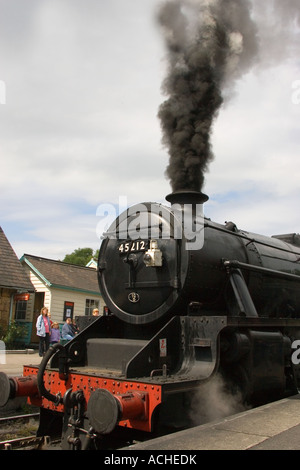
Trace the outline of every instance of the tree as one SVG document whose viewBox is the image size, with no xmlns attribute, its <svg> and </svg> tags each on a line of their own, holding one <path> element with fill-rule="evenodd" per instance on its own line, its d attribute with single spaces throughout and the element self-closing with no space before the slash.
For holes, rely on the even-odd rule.
<svg viewBox="0 0 300 470">
<path fill-rule="evenodd" d="M 63 262 L 74 264 L 82 266 L 86 266 L 87 264 L 94 256 L 98 250 L 94 253 L 92 248 L 79 248 L 75 250 L 70 254 L 67 254 L 63 260 Z"/>
<path fill-rule="evenodd" d="M 1 324 L 0 325 L 0 340 L 4 342 L 6 350 L 7 349 L 15 349 L 22 340 L 27 333 L 27 329 L 26 325 L 20 324 L 19 325 L 16 321 L 12 321 L 9 325 L 5 327 Z"/>
</svg>

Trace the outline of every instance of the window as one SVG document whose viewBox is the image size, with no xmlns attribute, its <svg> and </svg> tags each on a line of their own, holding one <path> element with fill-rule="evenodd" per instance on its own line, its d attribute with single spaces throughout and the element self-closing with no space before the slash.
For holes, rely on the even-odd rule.
<svg viewBox="0 0 300 470">
<path fill-rule="evenodd" d="M 18 300 L 16 302 L 15 319 L 18 320 L 25 320 L 26 316 L 27 302 L 27 300 Z"/>
<path fill-rule="evenodd" d="M 92 312 L 94 308 L 99 308 L 99 300 L 90 299 L 86 299 L 85 314 L 86 315 L 92 315 Z"/>
</svg>

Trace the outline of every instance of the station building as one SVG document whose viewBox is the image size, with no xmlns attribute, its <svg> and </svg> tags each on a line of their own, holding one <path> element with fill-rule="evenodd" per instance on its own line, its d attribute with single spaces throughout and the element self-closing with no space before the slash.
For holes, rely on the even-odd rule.
<svg viewBox="0 0 300 470">
<path fill-rule="evenodd" d="M 28 254 L 24 254 L 19 260 L 1 228 L 0 229 L 0 326 L 5 329 L 14 321 L 23 326 L 26 332 L 23 337 L 18 340 L 25 346 L 33 346 L 39 342 L 36 332 L 36 321 L 43 306 L 47 307 L 53 321 L 58 322 L 61 328 L 67 317 L 75 318 L 77 316 L 92 315 L 93 308 L 98 308 L 101 315 L 104 306 L 97 279 L 96 263 L 91 259 L 87 267 L 80 266 Z"/>
</svg>

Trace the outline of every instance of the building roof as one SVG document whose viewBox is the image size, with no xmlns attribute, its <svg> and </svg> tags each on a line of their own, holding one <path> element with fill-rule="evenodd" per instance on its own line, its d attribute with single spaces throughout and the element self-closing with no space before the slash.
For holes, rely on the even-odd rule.
<svg viewBox="0 0 300 470">
<path fill-rule="evenodd" d="M 25 263 L 42 281 L 46 285 L 50 287 L 87 292 L 91 293 L 95 295 L 100 295 L 99 285 L 97 278 L 97 270 L 90 268 L 67 263 L 60 261 L 44 258 L 27 254 L 24 254 L 21 259 L 21 262 Z"/>
<path fill-rule="evenodd" d="M 1 227 L 0 228 L 0 288 L 6 288 L 20 290 L 28 292 L 34 292 L 34 287 L 31 282 L 29 277 L 24 269 L 17 256 L 5 235 Z"/>
<path fill-rule="evenodd" d="M 94 258 L 90 258 L 92 259 L 87 263 L 86 267 L 97 269 L 97 262 Z"/>
</svg>

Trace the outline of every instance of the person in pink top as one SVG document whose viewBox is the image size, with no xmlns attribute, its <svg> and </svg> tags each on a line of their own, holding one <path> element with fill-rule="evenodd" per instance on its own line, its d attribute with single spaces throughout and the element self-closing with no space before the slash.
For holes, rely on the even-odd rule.
<svg viewBox="0 0 300 470">
<path fill-rule="evenodd" d="M 37 331 L 37 335 L 38 335 L 40 339 L 39 346 L 39 355 L 42 357 L 48 349 L 50 344 L 50 340 L 51 328 L 50 320 L 48 316 L 48 310 L 45 306 L 41 309 L 41 313 L 37 319 L 36 325 Z"/>
</svg>

